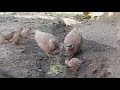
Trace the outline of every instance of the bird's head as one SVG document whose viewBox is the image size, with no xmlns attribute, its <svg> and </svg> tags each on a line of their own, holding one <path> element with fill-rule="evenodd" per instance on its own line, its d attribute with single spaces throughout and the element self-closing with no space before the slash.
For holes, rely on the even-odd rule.
<svg viewBox="0 0 120 90">
<path fill-rule="evenodd" d="M 58 48 L 58 41 L 56 39 L 52 38 L 50 39 L 49 40 L 49 45 L 54 48 Z"/>
<path fill-rule="evenodd" d="M 26 37 L 30 36 L 31 34 L 32 29 L 29 27 L 25 26 L 20 29 L 21 31 L 21 36 Z"/>
</svg>

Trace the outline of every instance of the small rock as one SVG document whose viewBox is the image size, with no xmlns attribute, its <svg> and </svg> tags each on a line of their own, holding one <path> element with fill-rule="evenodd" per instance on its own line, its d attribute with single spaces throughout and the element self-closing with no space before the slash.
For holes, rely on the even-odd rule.
<svg viewBox="0 0 120 90">
<path fill-rule="evenodd" d="M 92 46 L 89 46 L 90 49 Z"/>
<path fill-rule="evenodd" d="M 83 59 L 88 59 L 85 57 L 83 57 Z"/>
<path fill-rule="evenodd" d="M 18 20 L 14 20 L 14 22 L 18 22 Z"/>
<path fill-rule="evenodd" d="M 42 60 L 42 58 L 39 58 L 39 60 Z"/>
<path fill-rule="evenodd" d="M 90 64 L 89 66 L 93 65 L 94 64 Z"/>
<path fill-rule="evenodd" d="M 41 72 L 44 70 L 41 69 L 37 69 Z"/>
<path fill-rule="evenodd" d="M 24 53 L 25 51 L 26 50 L 22 50 L 21 53 Z"/>
</svg>

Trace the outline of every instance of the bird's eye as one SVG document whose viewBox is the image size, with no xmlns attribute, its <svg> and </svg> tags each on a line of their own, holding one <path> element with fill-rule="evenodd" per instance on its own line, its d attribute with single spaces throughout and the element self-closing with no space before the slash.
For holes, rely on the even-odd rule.
<svg viewBox="0 0 120 90">
<path fill-rule="evenodd" d="M 72 47 L 73 49 L 73 45 L 69 45 L 69 46 L 66 47 Z"/>
</svg>

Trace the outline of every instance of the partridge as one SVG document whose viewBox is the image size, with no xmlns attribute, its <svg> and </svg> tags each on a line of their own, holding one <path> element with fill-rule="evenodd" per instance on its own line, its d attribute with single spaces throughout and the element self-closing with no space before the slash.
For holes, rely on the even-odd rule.
<svg viewBox="0 0 120 90">
<path fill-rule="evenodd" d="M 80 34 L 79 34 L 77 29 L 75 27 L 73 30 L 69 32 L 67 36 L 65 37 L 64 42 L 64 47 L 66 52 L 70 54 L 71 58 L 75 57 L 74 56 L 79 50 L 82 44 L 82 38 Z"/>
<path fill-rule="evenodd" d="M 82 61 L 77 58 L 73 58 L 69 60 L 64 61 L 66 62 L 65 63 L 71 70 L 76 71 L 77 71 L 80 66 L 82 62 Z"/>
<path fill-rule="evenodd" d="M 36 41 L 38 45 L 41 49 L 42 50 L 46 53 L 50 60 L 50 55 L 53 51 L 58 49 L 59 48 L 59 44 L 57 39 L 54 35 L 47 33 L 37 30 L 35 30 L 35 41 Z"/>
<path fill-rule="evenodd" d="M 5 38 L 5 40 L 10 41 L 11 38 L 12 40 L 14 33 L 15 32 L 12 32 L 4 36 Z"/>
<path fill-rule="evenodd" d="M 13 35 L 12 39 L 9 40 L 12 41 L 13 44 L 18 45 L 22 43 L 22 41 L 21 30 L 17 31 L 14 31 L 14 35 Z"/>
<path fill-rule="evenodd" d="M 25 38 L 28 38 L 26 37 L 30 36 L 31 30 L 31 28 L 25 26 L 20 29 L 21 31 L 21 36 Z"/>
</svg>

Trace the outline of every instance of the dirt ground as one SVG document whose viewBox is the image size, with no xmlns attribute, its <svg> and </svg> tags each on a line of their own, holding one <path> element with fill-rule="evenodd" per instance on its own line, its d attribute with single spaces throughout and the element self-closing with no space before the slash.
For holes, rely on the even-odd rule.
<svg viewBox="0 0 120 90">
<path fill-rule="evenodd" d="M 13 31 L 17 31 L 18 30 L 23 26 L 27 26 L 32 28 L 32 30 L 33 30 L 37 29 L 54 35 L 58 38 L 59 42 L 63 42 L 65 37 L 69 31 L 71 31 L 73 27 L 78 27 L 83 38 L 83 44 L 79 52 L 76 56 L 78 58 L 83 61 L 78 72 L 76 75 L 72 74 L 68 67 L 66 67 L 66 66 L 60 55 L 57 50 L 54 52 L 52 57 L 53 59 L 52 63 L 50 63 L 48 58 L 46 54 L 40 49 L 34 39 L 34 33 L 20 45 L 13 45 L 12 43 L 8 43 L 1 45 L 0 46 L 0 68 L 13 76 L 17 78 L 111 78 L 119 78 L 120 76 L 120 72 L 119 68 L 120 60 L 119 41 L 117 37 L 120 22 L 120 19 L 116 18 L 109 18 L 97 20 L 90 21 L 84 21 L 80 24 L 72 25 L 65 25 L 63 22 L 62 24 L 58 22 L 51 19 L 45 19 L 38 17 L 34 17 L 34 14 L 30 13 L 14 13 L 0 14 L 0 32 L 5 35 Z M 17 17 L 20 16 L 25 16 L 23 15 L 28 15 L 32 17 Z M 45 16 L 45 14 L 41 13 L 41 15 Z"/>
</svg>

